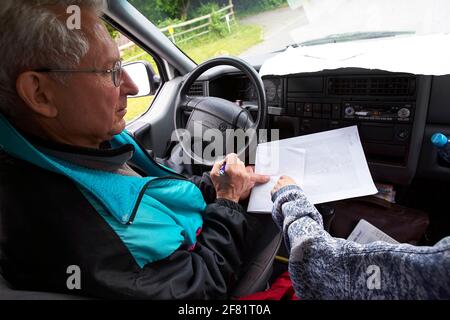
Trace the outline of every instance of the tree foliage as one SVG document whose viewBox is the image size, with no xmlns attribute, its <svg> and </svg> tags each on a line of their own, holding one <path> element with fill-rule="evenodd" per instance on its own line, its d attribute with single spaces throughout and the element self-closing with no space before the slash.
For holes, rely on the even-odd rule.
<svg viewBox="0 0 450 320">
<path fill-rule="evenodd" d="M 158 8 L 159 8 L 171 18 L 177 18 L 186 19 L 188 14 L 188 12 L 191 2 L 191 0 L 156 0 L 156 4 Z"/>
<path fill-rule="evenodd" d="M 219 7 L 223 7 L 229 4 L 229 0 L 128 0 L 132 4 L 148 18 L 158 25 L 167 19 L 177 19 L 182 20 L 194 18 L 201 7 L 211 7 L 215 5 Z M 287 2 L 285 0 L 232 0 L 233 3 L 237 12 L 256 12 L 271 9 Z"/>
<path fill-rule="evenodd" d="M 106 27 L 110 35 L 113 39 L 115 39 L 119 37 L 119 32 L 110 25 L 108 23 L 104 23 L 104 24 Z"/>
<path fill-rule="evenodd" d="M 154 22 L 159 23 L 167 19 L 185 19 L 187 18 L 191 3 L 191 0 L 130 0 L 130 2 L 137 8 L 147 17 Z"/>
</svg>

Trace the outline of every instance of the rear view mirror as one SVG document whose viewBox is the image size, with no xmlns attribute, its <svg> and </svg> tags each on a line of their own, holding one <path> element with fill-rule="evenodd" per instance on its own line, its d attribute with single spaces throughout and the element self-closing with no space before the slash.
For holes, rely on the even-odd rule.
<svg viewBox="0 0 450 320">
<path fill-rule="evenodd" d="M 139 61 L 126 64 L 123 67 L 128 74 L 137 86 L 139 89 L 138 95 L 130 96 L 130 98 L 135 98 L 147 96 L 154 95 L 158 89 L 160 84 L 160 79 L 158 75 L 156 75 L 151 65 L 146 61 Z"/>
</svg>

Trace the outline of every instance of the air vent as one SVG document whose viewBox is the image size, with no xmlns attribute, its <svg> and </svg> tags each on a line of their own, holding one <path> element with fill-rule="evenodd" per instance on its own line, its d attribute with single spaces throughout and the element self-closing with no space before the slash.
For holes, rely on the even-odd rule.
<svg viewBox="0 0 450 320">
<path fill-rule="evenodd" d="M 188 95 L 193 96 L 205 96 L 204 82 L 194 82 L 188 92 Z"/>
<path fill-rule="evenodd" d="M 333 95 L 359 95 L 382 96 L 406 96 L 413 95 L 415 90 L 415 77 L 330 77 L 328 80 L 328 94 Z"/>
</svg>

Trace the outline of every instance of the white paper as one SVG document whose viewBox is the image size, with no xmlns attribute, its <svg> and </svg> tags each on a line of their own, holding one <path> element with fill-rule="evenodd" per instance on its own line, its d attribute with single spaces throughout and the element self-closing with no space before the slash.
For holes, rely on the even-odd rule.
<svg viewBox="0 0 450 320">
<path fill-rule="evenodd" d="M 377 241 L 382 241 L 394 244 L 400 243 L 371 224 L 362 218 L 347 239 L 347 240 L 356 242 L 360 244 L 366 244 Z"/>
<path fill-rule="evenodd" d="M 283 161 L 282 174 L 289 176 L 289 172 L 295 172 L 301 165 L 297 159 L 287 156 L 283 156 L 285 150 L 295 149 L 304 151 L 304 177 L 297 182 L 302 188 L 311 203 L 315 204 L 375 194 L 378 192 L 373 182 L 361 144 L 358 131 L 356 126 L 281 140 L 258 145 L 258 150 L 263 147 L 271 146 L 280 147 L 280 157 Z M 270 193 L 262 194 L 258 193 L 258 197 L 254 196 L 252 190 L 248 211 L 252 213 L 258 202 L 262 202 L 267 205 L 263 211 L 258 204 L 258 211 L 271 212 L 273 203 L 267 201 L 270 197 Z M 255 170 L 259 172 L 259 163 L 256 163 Z"/>
<path fill-rule="evenodd" d="M 415 74 L 434 75 L 443 75 L 450 74 L 450 34 L 433 34 L 435 35 L 405 36 L 384 38 L 372 40 L 366 40 L 299 47 L 295 48 L 291 47 L 275 56 L 265 61 L 260 70 L 260 76 L 273 75 L 283 75 L 331 70 L 342 68 L 359 68 L 384 70 L 394 72 L 403 72 Z"/>
<path fill-rule="evenodd" d="M 256 155 L 255 168 L 255 173 L 262 174 L 270 176 L 270 180 L 267 184 L 258 185 L 254 187 L 251 194 L 247 211 L 252 212 L 271 212 L 272 207 L 271 192 L 272 188 L 273 188 L 281 175 L 286 175 L 294 179 L 297 183 L 301 184 L 304 179 L 305 153 L 305 150 L 300 148 L 288 147 L 280 147 L 277 142 L 270 144 L 262 144 L 258 146 Z"/>
</svg>

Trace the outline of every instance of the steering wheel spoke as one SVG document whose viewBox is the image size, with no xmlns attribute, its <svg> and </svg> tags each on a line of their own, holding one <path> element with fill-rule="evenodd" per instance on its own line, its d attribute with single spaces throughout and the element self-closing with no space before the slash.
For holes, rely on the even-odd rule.
<svg viewBox="0 0 450 320">
<path fill-rule="evenodd" d="M 190 97 L 188 96 L 183 96 L 185 97 L 181 97 L 177 107 L 182 111 L 192 111 L 197 103 L 197 98 Z"/>
</svg>

